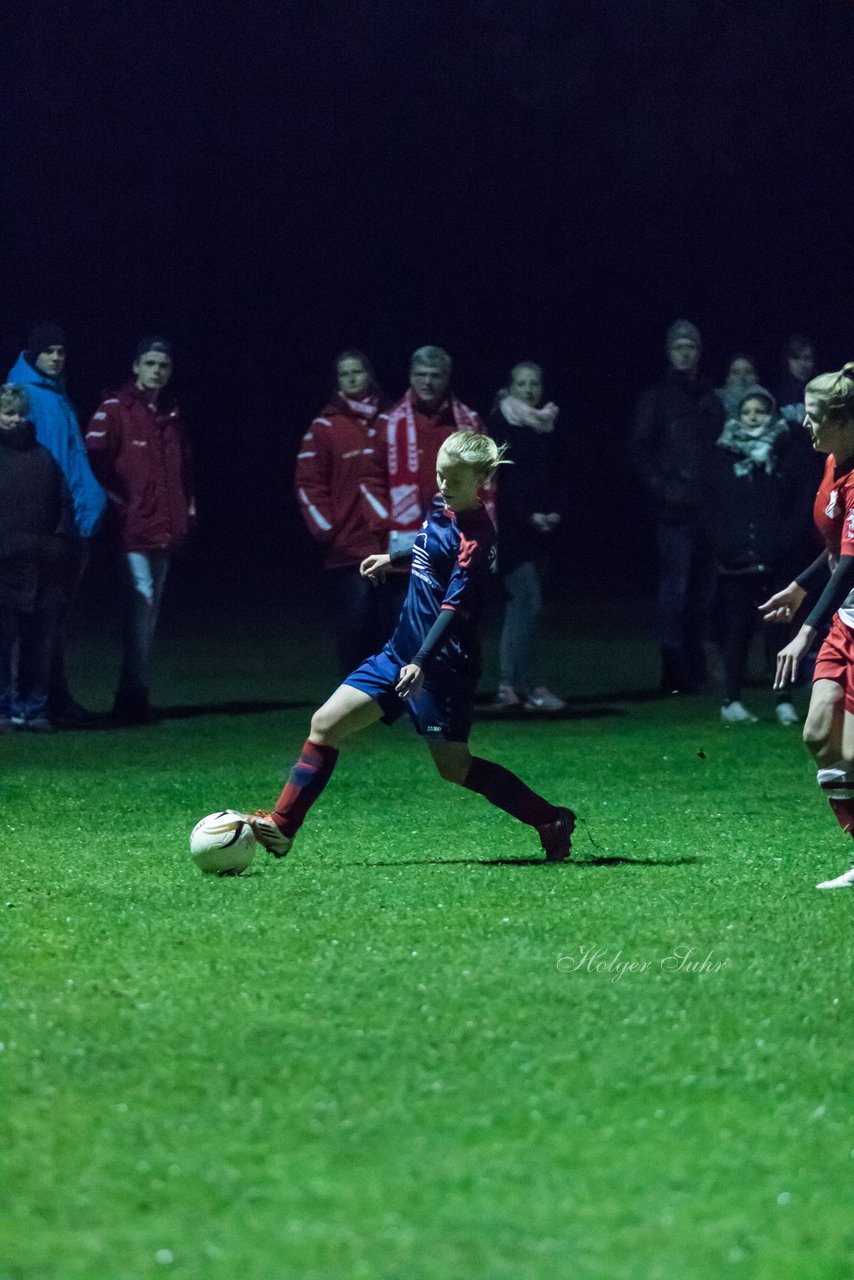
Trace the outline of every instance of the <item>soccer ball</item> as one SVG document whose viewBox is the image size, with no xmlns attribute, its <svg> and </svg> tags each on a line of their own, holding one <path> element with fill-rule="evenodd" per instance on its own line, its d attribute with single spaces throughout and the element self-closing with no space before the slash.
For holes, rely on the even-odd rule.
<svg viewBox="0 0 854 1280">
<path fill-rule="evenodd" d="M 206 816 L 195 825 L 190 836 L 190 850 L 194 861 L 204 874 L 238 875 L 249 866 L 255 853 L 256 841 L 252 828 L 244 815 L 234 810 L 224 810 Z"/>
</svg>

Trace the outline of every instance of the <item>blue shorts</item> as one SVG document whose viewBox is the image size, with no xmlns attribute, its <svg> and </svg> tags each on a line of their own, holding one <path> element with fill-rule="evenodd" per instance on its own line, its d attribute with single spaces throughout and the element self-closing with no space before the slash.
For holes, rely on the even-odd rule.
<svg viewBox="0 0 854 1280">
<path fill-rule="evenodd" d="M 430 741 L 468 742 L 473 718 L 476 681 L 466 680 L 432 682 L 426 678 L 418 693 L 404 700 L 394 691 L 401 671 L 401 662 L 387 648 L 367 659 L 342 682 L 346 685 L 361 690 L 377 702 L 383 711 L 382 722 L 393 724 L 404 712 L 408 712 L 418 734 Z"/>
</svg>

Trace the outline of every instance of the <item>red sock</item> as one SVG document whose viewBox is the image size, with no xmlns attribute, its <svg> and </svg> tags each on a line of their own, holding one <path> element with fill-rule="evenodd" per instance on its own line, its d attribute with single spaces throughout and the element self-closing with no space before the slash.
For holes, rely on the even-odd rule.
<svg viewBox="0 0 854 1280">
<path fill-rule="evenodd" d="M 324 744 L 317 745 L 306 739 L 296 763 L 292 767 L 286 784 L 275 806 L 274 816 L 284 835 L 293 836 L 299 830 L 310 808 L 320 795 L 331 775 L 339 754 L 338 749 Z"/>
<path fill-rule="evenodd" d="M 557 815 L 556 808 L 524 784 L 517 776 L 499 764 L 474 756 L 469 771 L 464 781 L 463 786 L 482 795 L 491 803 L 525 824 L 538 827 L 555 820 Z"/>
<path fill-rule="evenodd" d="M 829 803 L 835 815 L 840 826 L 844 832 L 854 835 L 854 799 L 833 798 L 829 798 Z"/>
</svg>

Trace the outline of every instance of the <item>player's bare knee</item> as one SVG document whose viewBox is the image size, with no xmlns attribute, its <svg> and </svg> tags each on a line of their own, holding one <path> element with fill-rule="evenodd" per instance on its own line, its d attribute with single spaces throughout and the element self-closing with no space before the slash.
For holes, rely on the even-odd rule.
<svg viewBox="0 0 854 1280">
<path fill-rule="evenodd" d="M 334 735 L 334 723 L 331 717 L 321 708 L 312 715 L 309 739 L 317 745 L 334 745 L 329 738 Z"/>
<path fill-rule="evenodd" d="M 828 737 L 827 726 L 818 721 L 812 721 L 808 718 L 804 723 L 802 737 L 804 744 L 814 756 L 826 746 Z"/>
</svg>

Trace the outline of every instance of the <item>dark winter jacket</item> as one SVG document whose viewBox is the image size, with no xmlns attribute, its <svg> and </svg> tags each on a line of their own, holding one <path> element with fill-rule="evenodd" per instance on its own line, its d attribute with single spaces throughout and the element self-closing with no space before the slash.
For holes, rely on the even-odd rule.
<svg viewBox="0 0 854 1280">
<path fill-rule="evenodd" d="M 185 542 L 195 517 L 189 442 L 180 412 L 165 392 L 156 401 L 132 382 L 104 400 L 87 427 L 85 443 L 94 474 L 105 489 L 118 517 L 120 544 L 125 551 L 171 550 Z"/>
<path fill-rule="evenodd" d="M 531 518 L 534 513 L 562 513 L 556 465 L 555 432 L 539 432 L 530 426 L 509 424 L 499 405 L 489 417 L 488 432 L 498 444 L 506 444 L 509 465 L 500 467 L 497 479 L 498 572 L 504 575 L 526 562 L 538 560 L 553 547 L 555 534 L 542 532 L 532 525 Z"/>
<path fill-rule="evenodd" d="M 724 447 L 716 446 L 711 462 L 711 485 L 712 501 L 708 510 L 709 531 L 720 571 L 732 573 L 775 571 L 788 561 L 794 545 L 802 535 L 803 520 L 799 511 L 800 478 L 798 462 L 790 443 L 787 432 L 778 437 L 772 451 L 770 472 L 761 466 L 753 466 L 743 474 L 737 474 L 734 465 L 739 455 Z"/>
<path fill-rule="evenodd" d="M 302 440 L 296 463 L 294 483 L 300 510 L 312 537 L 326 549 L 325 568 L 332 569 L 357 566 L 367 556 L 384 552 L 387 546 L 389 509 L 387 477 L 381 463 L 376 424 L 381 411 L 378 404 L 372 416 L 358 413 L 342 395 L 336 394 L 313 421 Z"/>
<path fill-rule="evenodd" d="M 710 456 L 722 424 L 721 408 L 705 379 L 697 377 L 693 379 L 671 368 L 662 380 L 643 393 L 638 400 L 631 440 L 633 461 L 638 475 L 655 502 L 659 519 L 669 523 L 690 522 L 700 515 L 708 499 L 707 475 Z"/>
<path fill-rule="evenodd" d="M 21 612 L 31 612 L 42 590 L 61 581 L 74 545 L 74 524 L 71 500 L 60 467 L 48 449 L 36 443 L 35 431 L 32 423 L 24 422 L 20 426 L 0 431 L 0 602 Z"/>
</svg>

